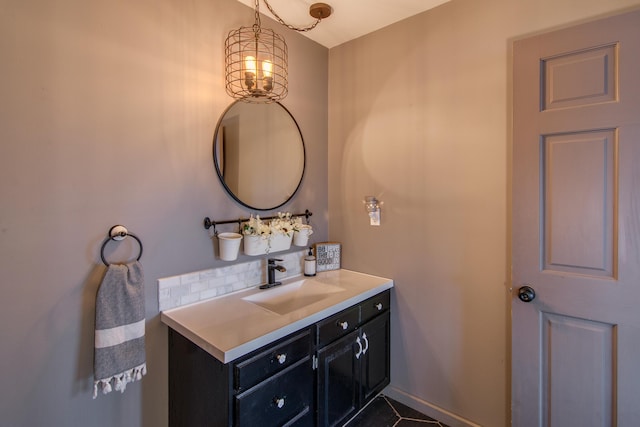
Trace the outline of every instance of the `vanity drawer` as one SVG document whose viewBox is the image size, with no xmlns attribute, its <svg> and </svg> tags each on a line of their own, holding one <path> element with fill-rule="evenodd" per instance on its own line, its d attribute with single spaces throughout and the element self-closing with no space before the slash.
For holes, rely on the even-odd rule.
<svg viewBox="0 0 640 427">
<path fill-rule="evenodd" d="M 288 425 L 305 425 L 304 419 L 311 410 L 314 393 L 313 388 L 313 372 L 311 358 L 307 357 L 275 375 L 271 378 L 240 394 L 235 397 L 235 427 L 253 427 L 257 426 L 266 427 Z"/>
<path fill-rule="evenodd" d="M 390 291 L 387 290 L 369 299 L 364 301 L 360 304 L 361 310 L 361 324 L 363 324 L 374 317 L 382 313 L 390 308 Z"/>
<path fill-rule="evenodd" d="M 351 332 L 357 328 L 359 324 L 360 314 L 360 309 L 359 304 L 355 306 L 340 312 L 318 323 L 318 345 L 322 347 L 332 342 L 338 338 Z"/>
<path fill-rule="evenodd" d="M 234 365 L 234 386 L 237 391 L 245 390 L 294 364 L 296 362 L 311 355 L 311 339 L 310 330 L 306 329 L 301 333 L 297 334 L 277 345 L 248 359 Z"/>
</svg>

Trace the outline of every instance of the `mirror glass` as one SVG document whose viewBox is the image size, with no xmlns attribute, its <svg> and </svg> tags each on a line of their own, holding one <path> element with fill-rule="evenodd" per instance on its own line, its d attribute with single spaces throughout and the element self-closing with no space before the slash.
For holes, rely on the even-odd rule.
<svg viewBox="0 0 640 427">
<path fill-rule="evenodd" d="M 252 209 L 261 210 L 270 210 L 280 207 L 291 199 L 300 185 L 304 173 L 305 163 L 305 151 L 303 138 L 296 121 L 287 109 L 279 103 L 261 104 L 253 104 L 237 101 L 228 107 L 219 120 L 214 137 L 213 150 L 214 163 L 219 177 L 228 193 L 241 204 Z"/>
</svg>

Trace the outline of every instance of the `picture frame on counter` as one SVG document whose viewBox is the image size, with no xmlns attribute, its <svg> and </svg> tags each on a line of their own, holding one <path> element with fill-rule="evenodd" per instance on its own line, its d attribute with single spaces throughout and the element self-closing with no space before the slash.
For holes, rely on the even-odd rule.
<svg viewBox="0 0 640 427">
<path fill-rule="evenodd" d="M 336 270 L 341 268 L 341 244 L 336 242 L 323 242 L 321 243 L 316 243 L 315 246 L 316 261 L 317 265 L 316 268 L 317 272 Z"/>
</svg>

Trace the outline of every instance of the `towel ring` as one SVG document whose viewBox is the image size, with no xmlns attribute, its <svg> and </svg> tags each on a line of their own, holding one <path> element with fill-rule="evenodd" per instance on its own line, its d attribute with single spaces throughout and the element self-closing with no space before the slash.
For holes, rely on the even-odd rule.
<svg viewBox="0 0 640 427">
<path fill-rule="evenodd" d="M 110 265 L 106 260 L 104 254 L 104 250 L 108 242 L 112 240 L 118 241 L 122 240 L 128 236 L 132 237 L 138 242 L 140 250 L 137 258 L 135 259 L 138 261 L 140 260 L 143 252 L 143 246 L 141 240 L 135 235 L 129 232 L 124 226 L 120 225 L 116 225 L 111 227 L 108 233 L 107 237 L 102 244 L 101 249 L 101 258 L 103 262 L 106 266 Z"/>
</svg>

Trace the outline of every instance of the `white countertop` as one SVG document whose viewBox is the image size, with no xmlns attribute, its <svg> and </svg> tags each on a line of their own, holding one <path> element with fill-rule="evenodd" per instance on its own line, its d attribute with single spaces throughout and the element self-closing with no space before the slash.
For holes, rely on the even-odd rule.
<svg viewBox="0 0 640 427">
<path fill-rule="evenodd" d="M 322 272 L 311 278 L 300 276 L 285 280 L 281 286 L 265 290 L 254 288 L 181 307 L 161 312 L 161 321 L 190 340 L 225 364 L 252 351 L 358 303 L 383 291 L 393 287 L 393 280 L 342 269 L 333 271 Z M 242 298 L 256 294 L 272 291 L 300 281 L 303 279 L 343 288 L 343 291 L 328 294 L 323 299 L 291 312 L 281 315 Z"/>
</svg>

